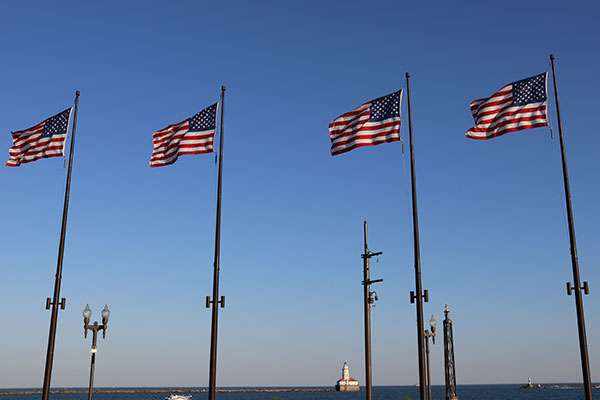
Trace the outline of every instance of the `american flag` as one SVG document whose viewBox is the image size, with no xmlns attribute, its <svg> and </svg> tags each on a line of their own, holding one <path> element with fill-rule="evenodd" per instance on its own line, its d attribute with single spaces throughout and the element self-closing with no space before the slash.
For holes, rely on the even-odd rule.
<svg viewBox="0 0 600 400">
<path fill-rule="evenodd" d="M 466 136 L 475 139 L 487 139 L 520 130 L 548 126 L 547 115 L 547 72 L 506 85 L 490 97 L 473 101 L 470 106 L 476 126 L 467 131 Z"/>
<path fill-rule="evenodd" d="M 400 140 L 400 109 L 402 90 L 393 93 L 368 102 L 353 110 L 348 112 L 333 120 L 329 125 L 331 144 L 331 154 L 334 156 L 362 146 L 371 146 Z"/>
<path fill-rule="evenodd" d="M 22 164 L 34 161 L 39 159 L 64 155 L 64 147 L 67 135 L 68 127 L 72 108 L 70 108 L 52 117 L 47 119 L 31 128 L 20 131 L 12 132 L 13 141 L 13 145 L 9 150 L 9 159 L 5 165 L 16 167 Z"/>
<path fill-rule="evenodd" d="M 181 122 L 169 126 L 163 129 L 153 133 L 153 152 L 150 161 L 150 167 L 155 167 L 169 165 L 174 163 L 180 155 L 189 154 L 200 154 L 213 152 L 213 145 L 214 135 L 216 127 L 217 102 L 191 117 Z"/>
</svg>

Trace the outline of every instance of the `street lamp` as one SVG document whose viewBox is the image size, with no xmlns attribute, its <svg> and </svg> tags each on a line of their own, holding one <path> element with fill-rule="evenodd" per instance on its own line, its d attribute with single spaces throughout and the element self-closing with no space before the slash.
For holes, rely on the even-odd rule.
<svg viewBox="0 0 600 400">
<path fill-rule="evenodd" d="M 432 331 L 426 330 L 424 331 L 426 350 L 426 358 L 427 380 L 427 388 L 428 400 L 431 400 L 431 392 L 430 371 L 429 348 L 429 339 L 431 336 L 433 344 L 435 344 L 435 334 L 437 322 L 433 315 L 432 316 L 429 322 L 430 327 Z"/>
<path fill-rule="evenodd" d="M 96 343 L 97 341 L 97 332 L 102 329 L 103 338 L 105 338 L 108 320 L 110 313 L 107 304 L 101 312 L 102 320 L 102 325 L 99 325 L 96 320 L 92 325 L 89 324 L 92 313 L 88 303 L 86 306 L 82 313 L 84 321 L 84 337 L 87 338 L 87 331 L 91 330 L 93 334 L 92 338 L 91 357 L 90 376 L 89 387 L 88 400 L 92 400 L 93 385 L 95 365 L 95 355 L 97 351 Z"/>
<path fill-rule="evenodd" d="M 378 256 L 382 254 L 382 252 L 370 252 L 368 248 L 367 233 L 367 221 L 364 221 L 364 248 L 365 252 L 361 256 L 363 259 L 363 272 L 364 278 L 362 283 L 364 287 L 364 310 L 365 332 L 365 374 L 366 400 L 372 400 L 372 383 L 371 360 L 371 338 L 370 315 L 370 308 L 375 306 L 373 303 L 379 299 L 376 292 L 370 290 L 371 284 L 382 282 L 383 279 L 370 280 L 370 258 L 374 256 Z"/>
<path fill-rule="evenodd" d="M 452 321 L 449 317 L 449 308 L 446 303 L 444 310 L 445 318 L 443 322 L 444 338 L 444 349 L 445 371 L 445 381 L 446 393 L 445 400 L 458 400 L 456 389 L 455 362 L 454 361 L 454 351 L 453 336 Z"/>
</svg>

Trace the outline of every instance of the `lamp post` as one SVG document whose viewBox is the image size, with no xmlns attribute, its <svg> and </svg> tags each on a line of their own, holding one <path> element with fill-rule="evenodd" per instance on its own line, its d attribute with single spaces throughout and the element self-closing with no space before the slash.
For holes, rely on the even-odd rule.
<svg viewBox="0 0 600 400">
<path fill-rule="evenodd" d="M 383 279 L 370 280 L 370 258 L 374 256 L 378 256 L 382 254 L 382 252 L 377 252 L 373 253 L 369 251 L 367 237 L 367 221 L 364 221 L 364 248 L 365 252 L 361 256 L 363 259 L 363 272 L 364 278 L 362 283 L 364 287 L 364 310 L 365 332 L 365 374 L 366 396 L 366 400 L 372 400 L 372 383 L 371 360 L 371 339 L 370 316 L 370 308 L 375 306 L 373 303 L 378 300 L 377 293 L 370 290 L 370 285 L 374 283 L 382 282 Z"/>
<path fill-rule="evenodd" d="M 429 322 L 430 327 L 432 331 L 426 330 L 424 332 L 426 349 L 426 359 L 427 381 L 427 395 L 428 400 L 431 400 L 431 393 L 430 370 L 429 347 L 429 339 L 431 336 L 433 344 L 435 344 L 435 334 L 436 326 L 437 322 L 433 315 L 432 316 Z"/>
<path fill-rule="evenodd" d="M 92 313 L 88 303 L 86 306 L 82 313 L 84 320 L 84 338 L 87 338 L 87 331 L 91 330 L 93 334 L 92 338 L 91 357 L 90 374 L 89 387 L 88 400 L 92 400 L 95 363 L 95 357 L 97 350 L 96 344 L 97 342 L 97 331 L 102 330 L 103 339 L 105 337 L 108 319 L 110 315 L 110 312 L 106 304 L 101 312 L 102 320 L 102 325 L 99 325 L 96 320 L 92 325 L 89 324 Z"/>
<path fill-rule="evenodd" d="M 452 321 L 449 317 L 449 308 L 446 303 L 444 310 L 445 318 L 443 322 L 444 336 L 444 348 L 445 370 L 445 375 L 446 393 L 445 400 L 458 400 L 456 389 L 456 381 L 455 370 L 453 336 Z"/>
</svg>

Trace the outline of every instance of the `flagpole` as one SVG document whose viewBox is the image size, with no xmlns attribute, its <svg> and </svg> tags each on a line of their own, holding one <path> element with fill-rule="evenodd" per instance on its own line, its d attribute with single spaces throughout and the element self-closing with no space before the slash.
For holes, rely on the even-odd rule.
<svg viewBox="0 0 600 400">
<path fill-rule="evenodd" d="M 42 396 L 42 400 L 47 400 L 49 393 L 53 361 L 58 311 L 59 304 L 62 310 L 65 308 L 66 301 L 63 297 L 59 303 L 63 260 L 68 210 L 70 190 L 70 186 L 73 156 L 78 108 L 78 102 L 80 94 L 79 89 L 76 92 L 74 118 L 73 123 L 67 176 L 65 193 L 63 211 L 61 232 L 57 264 L 57 270 L 55 278 L 54 292 L 52 302 L 47 297 L 46 306 L 46 310 L 52 306 L 50 326 L 44 378 Z"/>
<path fill-rule="evenodd" d="M 579 338 L 581 361 L 585 395 L 586 400 L 592 400 L 592 392 L 587 343 L 584 315 L 582 295 L 581 290 L 588 292 L 587 282 L 584 282 L 584 287 L 581 286 L 577 252 L 571 200 L 569 180 L 568 176 L 566 156 L 559 103 L 554 61 L 554 56 L 552 53 L 550 57 L 552 68 L 556 106 L 558 121 L 564 184 L 567 212 L 570 243 L 570 248 L 573 276 L 573 288 L 571 288 L 571 283 L 567 282 L 567 292 L 569 296 L 574 288 L 575 294 L 575 298 Z"/>
<path fill-rule="evenodd" d="M 219 281 L 220 259 L 221 202 L 222 186 L 223 141 L 223 128 L 224 108 L 225 86 L 222 86 L 220 131 L 219 150 L 218 185 L 216 222 L 215 247 L 213 285 L 213 292 L 212 301 L 207 295 L 207 309 L 212 302 L 212 315 L 210 355 L 209 378 L 209 400 L 215 400 L 216 384 L 216 369 L 217 347 L 218 304 L 224 308 L 224 295 L 219 301 Z"/>
<path fill-rule="evenodd" d="M 409 121 L 410 151 L 411 165 L 412 206 L 413 216 L 413 229 L 414 251 L 415 273 L 415 293 L 411 292 L 411 304 L 416 300 L 417 325 L 418 347 L 419 381 L 420 400 L 425 400 L 426 396 L 426 383 L 425 364 L 424 341 L 423 304 L 420 257 L 419 237 L 415 172 L 414 149 L 413 138 L 410 93 L 410 86 L 409 82 L 410 74 L 406 71 L 407 94 Z"/>
</svg>

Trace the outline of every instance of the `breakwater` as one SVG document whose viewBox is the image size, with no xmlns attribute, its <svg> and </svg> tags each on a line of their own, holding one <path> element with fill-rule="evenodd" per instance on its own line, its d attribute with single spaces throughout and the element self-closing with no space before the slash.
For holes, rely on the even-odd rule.
<svg viewBox="0 0 600 400">
<path fill-rule="evenodd" d="M 217 388 L 217 392 L 224 393 L 264 393 L 295 392 L 334 392 L 335 388 Z M 142 393 L 207 393 L 208 389 L 172 389 L 167 388 L 137 389 L 122 389 L 94 388 L 93 393 L 109 393 L 120 394 L 127 393 L 131 394 Z M 50 394 L 79 394 L 88 393 L 88 389 L 84 388 L 63 388 L 50 390 Z M 41 394 L 42 390 L 8 390 L 6 391 L 0 390 L 0 395 L 32 395 Z"/>
<path fill-rule="evenodd" d="M 556 384 L 548 385 L 544 385 L 538 384 L 536 385 L 530 384 L 519 387 L 522 389 L 582 389 L 584 385 L 571 385 L 567 384 L 561 385 Z M 599 389 L 600 385 L 592 385 L 592 388 Z"/>
</svg>

